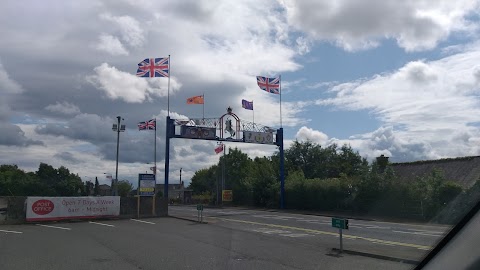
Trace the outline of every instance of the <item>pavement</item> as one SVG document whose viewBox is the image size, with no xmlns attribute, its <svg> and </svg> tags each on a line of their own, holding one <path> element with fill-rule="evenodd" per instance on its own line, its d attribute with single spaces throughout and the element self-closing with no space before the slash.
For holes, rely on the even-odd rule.
<svg viewBox="0 0 480 270">
<path fill-rule="evenodd" d="M 196 209 L 192 207 L 169 207 L 170 214 L 178 218 L 165 217 L 161 218 L 83 221 L 79 222 L 58 222 L 0 226 L 0 255 L 1 269 L 11 270 L 22 269 L 114 269 L 119 270 L 142 269 L 409 269 L 414 266 L 409 263 L 393 261 L 349 253 L 338 253 L 331 248 L 338 248 L 337 231 L 326 226 L 327 218 L 290 214 L 274 214 L 263 211 L 258 211 L 227 209 L 205 209 L 204 214 L 208 223 L 202 224 L 188 220 L 196 218 Z M 432 236 L 437 228 L 423 228 L 401 225 L 350 221 L 351 229 L 345 232 L 344 249 L 379 250 L 391 248 L 396 255 L 411 254 L 403 250 L 414 250 L 419 258 L 440 236 Z M 395 233 L 396 229 L 407 233 Z"/>
</svg>

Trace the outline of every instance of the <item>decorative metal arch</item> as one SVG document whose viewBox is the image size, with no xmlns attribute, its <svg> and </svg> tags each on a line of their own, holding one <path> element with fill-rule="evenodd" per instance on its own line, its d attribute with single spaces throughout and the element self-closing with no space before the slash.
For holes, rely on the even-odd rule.
<svg viewBox="0 0 480 270">
<path fill-rule="evenodd" d="M 228 115 L 232 116 L 236 121 L 235 132 L 234 137 L 235 135 L 235 139 L 240 139 L 240 124 L 241 120 L 240 119 L 237 115 L 233 113 L 232 109 L 230 107 L 227 109 L 227 113 L 226 113 L 219 118 L 219 124 L 220 132 L 219 137 L 223 139 L 225 137 L 223 137 L 225 132 L 224 125 L 224 117 Z"/>
</svg>

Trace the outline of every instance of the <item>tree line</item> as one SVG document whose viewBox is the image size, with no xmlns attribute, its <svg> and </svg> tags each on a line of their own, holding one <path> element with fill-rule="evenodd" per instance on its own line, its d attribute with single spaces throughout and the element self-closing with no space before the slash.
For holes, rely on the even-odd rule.
<svg viewBox="0 0 480 270">
<path fill-rule="evenodd" d="M 0 165 L 0 196 L 95 196 L 102 195 L 100 191 L 100 186 L 97 178 L 95 178 L 95 182 L 87 181 L 84 183 L 78 175 L 70 172 L 66 167 L 62 166 L 57 169 L 45 163 L 40 163 L 38 170 L 35 172 L 27 172 L 21 169 L 16 165 Z M 132 184 L 126 180 L 120 180 L 117 184 L 119 195 L 123 197 L 130 196 L 133 188 Z"/>
<path fill-rule="evenodd" d="M 339 146 L 335 144 L 326 147 L 310 142 L 295 142 L 285 152 L 285 207 L 293 209 L 328 211 L 334 213 L 358 214 L 428 220 L 437 219 L 443 214 L 443 222 L 455 222 L 480 199 L 480 186 L 480 182 L 468 190 L 464 190 L 452 179 L 446 179 L 442 171 L 434 170 L 429 174 L 402 182 L 389 165 L 375 160 L 369 163 L 348 145 Z M 233 189 L 233 204 L 261 207 L 278 208 L 280 198 L 279 159 L 278 152 L 269 157 L 257 157 L 252 159 L 236 148 L 229 149 L 229 153 L 221 157 L 217 164 L 198 171 L 193 176 L 189 187 L 193 190 L 194 198 L 203 202 L 215 204 L 221 188 L 222 167 L 225 167 L 225 189 Z M 443 212 L 453 203 L 457 203 L 456 216 L 447 215 Z"/>
</svg>

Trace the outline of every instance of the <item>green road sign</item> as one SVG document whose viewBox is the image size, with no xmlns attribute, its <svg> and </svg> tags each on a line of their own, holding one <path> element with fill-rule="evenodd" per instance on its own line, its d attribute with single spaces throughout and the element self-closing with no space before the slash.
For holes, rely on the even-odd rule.
<svg viewBox="0 0 480 270">
<path fill-rule="evenodd" d="M 203 211 L 203 205 L 199 204 L 197 206 L 197 210 L 199 211 Z"/>
<path fill-rule="evenodd" d="M 348 220 L 346 219 L 336 218 L 332 218 L 332 227 L 343 229 L 348 229 Z"/>
</svg>

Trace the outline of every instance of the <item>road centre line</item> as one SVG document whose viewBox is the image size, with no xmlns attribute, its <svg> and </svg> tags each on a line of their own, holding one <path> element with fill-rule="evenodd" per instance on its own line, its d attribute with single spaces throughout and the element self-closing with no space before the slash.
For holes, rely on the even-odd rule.
<svg viewBox="0 0 480 270">
<path fill-rule="evenodd" d="M 143 223 L 150 224 L 157 224 L 152 222 L 146 221 L 135 219 L 130 219 L 130 220 Z"/>
<path fill-rule="evenodd" d="M 256 222 L 241 220 L 226 218 L 214 217 L 210 217 L 212 218 L 227 221 L 243 223 L 255 225 L 266 226 L 276 228 L 288 229 L 302 231 L 309 233 L 329 235 L 334 236 L 338 236 L 338 233 L 323 231 L 298 227 L 289 226 L 274 224 Z M 347 239 L 360 239 L 365 240 L 376 243 L 383 244 L 388 244 L 407 247 L 416 248 L 424 250 L 429 250 L 433 247 L 429 246 L 407 243 L 378 239 L 366 237 L 356 236 L 347 234 L 343 234 L 343 237 Z"/>
<path fill-rule="evenodd" d="M 24 232 L 16 231 L 2 230 L 0 230 L 0 232 L 9 233 L 21 234 Z"/>
<path fill-rule="evenodd" d="M 97 222 L 89 221 L 89 223 L 94 224 L 106 226 L 112 227 L 116 227 L 114 225 L 102 223 Z"/>
<path fill-rule="evenodd" d="M 66 230 L 71 230 L 71 228 L 62 227 L 58 226 L 54 226 L 42 224 L 35 224 L 38 226 L 52 228 Z"/>
</svg>

